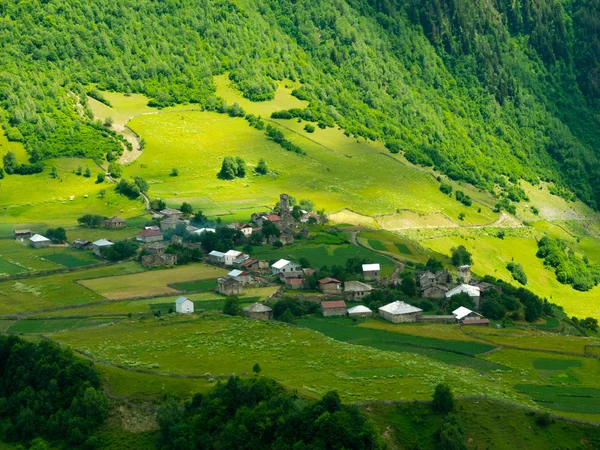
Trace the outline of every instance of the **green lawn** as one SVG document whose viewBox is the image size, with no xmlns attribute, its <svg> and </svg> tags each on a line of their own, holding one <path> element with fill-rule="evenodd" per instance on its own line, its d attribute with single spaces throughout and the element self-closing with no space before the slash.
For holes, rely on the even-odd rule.
<svg viewBox="0 0 600 450">
<path fill-rule="evenodd" d="M 172 283 L 171 286 L 175 289 L 183 291 L 193 291 L 210 290 L 214 290 L 217 286 L 216 279 L 209 279 L 207 280 L 203 280 L 186 282 L 176 283 Z"/>
<path fill-rule="evenodd" d="M 517 390 L 531 396 L 537 402 L 541 405 L 559 411 L 592 414 L 600 414 L 600 389 L 569 387 L 545 386 L 523 384 L 515 386 Z"/>
<path fill-rule="evenodd" d="M 59 253 L 46 256 L 45 259 L 49 260 L 67 268 L 71 268 L 83 266 L 97 263 L 99 261 L 96 259 L 94 260 L 90 259 L 83 259 L 72 254 L 62 253 Z M 82 252 L 81 255 L 87 255 Z"/>
<path fill-rule="evenodd" d="M 17 265 L 2 259 L 0 259 L 0 276 L 9 275 L 14 275 L 19 273 L 26 272 L 26 269 Z"/>
<path fill-rule="evenodd" d="M 113 323 L 119 320 L 112 318 L 90 318 L 78 319 L 26 319 L 17 321 L 6 330 L 6 331 L 14 333 L 53 333 L 72 329 L 76 329 L 94 327 L 101 325 Z"/>
</svg>

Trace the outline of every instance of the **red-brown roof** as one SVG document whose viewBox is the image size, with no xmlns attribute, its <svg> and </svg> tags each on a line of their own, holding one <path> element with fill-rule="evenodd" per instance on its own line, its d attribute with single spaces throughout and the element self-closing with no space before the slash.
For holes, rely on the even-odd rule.
<svg viewBox="0 0 600 450">
<path fill-rule="evenodd" d="M 248 258 L 247 260 L 241 263 L 241 267 L 247 267 L 252 265 L 259 261 L 258 260 L 253 258 Z"/>
<path fill-rule="evenodd" d="M 346 304 L 344 300 L 339 300 L 337 301 L 325 301 L 321 302 L 321 308 L 324 309 L 342 308 L 346 308 Z"/>
<path fill-rule="evenodd" d="M 281 218 L 279 216 L 275 215 L 265 215 L 267 216 L 263 216 L 269 221 L 272 222 L 276 222 L 281 220 Z"/>
<path fill-rule="evenodd" d="M 340 281 L 336 279 L 327 277 L 327 278 L 320 279 L 318 282 L 320 285 L 332 283 L 341 284 L 341 281 Z"/>
<path fill-rule="evenodd" d="M 315 270 L 311 268 L 304 268 L 303 271 L 306 274 L 304 275 L 310 276 L 314 274 L 315 272 Z"/>
<path fill-rule="evenodd" d="M 149 237 L 162 235 L 162 233 L 160 231 L 151 229 L 146 229 L 137 234 L 137 236 L 142 237 Z"/>
<path fill-rule="evenodd" d="M 302 279 L 298 278 L 288 278 L 290 279 L 286 279 L 286 283 L 292 285 L 302 285 L 303 281 Z"/>
</svg>

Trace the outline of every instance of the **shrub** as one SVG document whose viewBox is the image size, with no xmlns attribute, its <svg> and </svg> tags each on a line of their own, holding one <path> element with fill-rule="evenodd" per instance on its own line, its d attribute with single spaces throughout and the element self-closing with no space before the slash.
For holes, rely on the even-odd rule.
<svg viewBox="0 0 600 450">
<path fill-rule="evenodd" d="M 315 130 L 315 126 L 309 123 L 304 126 L 304 130 L 309 133 L 313 133 Z"/>
<path fill-rule="evenodd" d="M 450 388 L 447 384 L 440 383 L 436 387 L 434 392 L 432 406 L 435 411 L 442 414 L 445 414 L 451 411 L 454 407 L 454 399 L 453 394 Z"/>
</svg>

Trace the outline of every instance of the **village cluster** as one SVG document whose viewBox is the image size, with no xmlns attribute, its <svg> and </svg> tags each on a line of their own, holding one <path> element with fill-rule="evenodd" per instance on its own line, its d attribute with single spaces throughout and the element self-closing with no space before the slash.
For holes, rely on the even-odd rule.
<svg viewBox="0 0 600 450">
<path fill-rule="evenodd" d="M 248 286 L 265 286 L 280 282 L 283 291 L 310 290 L 307 279 L 316 273 L 315 269 L 304 267 L 296 262 L 284 259 L 273 262 L 255 258 L 248 254 L 235 249 L 224 251 L 211 250 L 204 257 L 204 262 L 216 266 L 231 269 L 226 276 L 218 278 L 216 291 L 225 296 L 241 296 Z M 380 263 L 367 263 L 362 265 L 362 281 L 341 281 L 335 278 L 327 277 L 317 280 L 317 286 L 321 294 L 312 299 L 319 302 L 321 314 L 326 317 L 336 316 L 367 317 L 374 313 L 370 308 L 358 303 L 376 289 L 402 281 L 382 278 Z M 177 265 L 177 255 L 166 251 L 171 243 L 202 250 L 201 242 L 184 241 L 180 235 L 170 233 L 170 240 L 166 240 L 165 231 L 185 227 L 185 233 L 193 235 L 217 232 L 216 228 L 192 226 L 181 211 L 173 208 L 166 208 L 152 213 L 152 218 L 156 225 L 145 226 L 134 238 L 142 245 L 141 264 L 149 268 Z M 278 241 L 283 245 L 291 244 L 298 233 L 305 237 L 311 235 L 307 223 L 318 223 L 320 217 L 312 212 L 301 210 L 293 217 L 288 195 L 281 194 L 278 208 L 273 211 L 252 214 L 250 223 L 233 223 L 226 226 L 240 232 L 248 239 L 268 226 L 279 231 L 267 235 L 264 239 L 266 244 L 273 244 Z M 468 295 L 478 310 L 481 302 L 481 296 L 491 289 L 500 289 L 495 285 L 471 278 L 470 265 L 458 266 L 458 283 L 453 284 L 453 277 L 447 270 L 425 271 L 418 275 L 420 297 L 424 299 L 449 299 L 456 295 Z M 449 323 L 457 321 L 467 325 L 488 325 L 490 321 L 477 312 L 461 306 L 447 315 L 434 315 L 424 314 L 422 309 L 402 301 L 395 301 L 378 308 L 378 315 L 385 320 L 395 323 L 418 322 L 432 322 Z M 98 257 L 102 257 L 106 249 L 116 244 L 107 239 L 103 238 L 92 242 L 77 238 L 68 244 L 75 249 L 92 250 Z M 51 246 L 51 239 L 27 230 L 16 230 L 15 238 L 22 241 L 27 240 L 34 249 Z M 261 303 L 255 303 L 243 309 L 246 316 L 258 319 L 273 319 L 271 308 Z M 194 302 L 182 296 L 175 303 L 175 311 L 179 313 L 194 313 Z M 126 227 L 126 221 L 116 216 L 105 220 L 102 224 L 107 229 Z"/>
</svg>

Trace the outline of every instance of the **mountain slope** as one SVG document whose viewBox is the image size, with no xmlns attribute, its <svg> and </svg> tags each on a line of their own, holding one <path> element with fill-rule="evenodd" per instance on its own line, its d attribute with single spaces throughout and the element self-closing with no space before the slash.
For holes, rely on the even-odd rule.
<svg viewBox="0 0 600 450">
<path fill-rule="evenodd" d="M 569 198 L 571 191 L 596 209 L 600 201 L 599 62 L 598 0 L 579 1 L 564 5 L 556 0 L 473 2 L 438 0 L 414 0 L 408 3 L 386 0 L 265 1 L 191 0 L 180 2 L 90 0 L 13 2 L 0 0 L 0 100 L 5 111 L 1 120 L 10 139 L 23 140 L 33 161 L 61 155 L 100 157 L 108 151 L 120 151 L 119 138 L 91 121 L 92 114 L 83 94 L 96 84 L 99 89 L 144 93 L 153 99 L 152 104 L 160 106 L 187 102 L 200 103 L 207 109 L 219 109 L 222 101 L 215 97 L 212 76 L 226 71 L 246 97 L 258 101 L 273 97 L 276 81 L 287 77 L 304 83 L 294 94 L 310 103 L 301 116 L 331 126 L 336 123 L 350 134 L 383 140 L 392 152 L 402 151 L 413 162 L 434 166 L 453 178 L 464 180 L 496 193 L 508 192 L 518 179 L 553 181 L 555 192 Z M 77 97 L 83 103 L 77 115 Z"/>
</svg>

